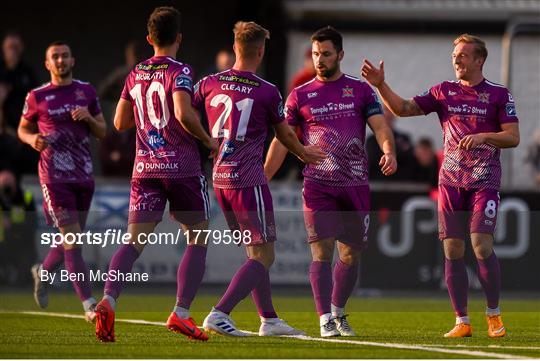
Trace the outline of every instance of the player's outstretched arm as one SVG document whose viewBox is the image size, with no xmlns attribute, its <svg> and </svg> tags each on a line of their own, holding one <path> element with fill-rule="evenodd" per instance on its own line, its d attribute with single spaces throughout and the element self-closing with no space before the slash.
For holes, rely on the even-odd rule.
<svg viewBox="0 0 540 361">
<path fill-rule="evenodd" d="M 187 93 L 183 91 L 178 91 L 173 93 L 174 111 L 175 116 L 185 130 L 198 139 L 210 150 L 210 159 L 217 155 L 219 147 L 217 141 L 209 136 L 202 126 L 199 115 L 198 114 L 191 104 L 191 96 Z"/>
<path fill-rule="evenodd" d="M 380 68 L 375 67 L 370 61 L 364 58 L 364 63 L 361 69 L 361 73 L 368 83 L 376 88 L 385 105 L 389 108 L 392 113 L 398 116 L 405 117 L 411 116 L 424 115 L 424 113 L 413 99 L 404 99 L 394 92 L 385 81 L 384 68 L 384 61 L 380 61 Z"/>
<path fill-rule="evenodd" d="M 317 146 L 305 146 L 300 143 L 296 134 L 290 126 L 285 122 L 280 122 L 274 126 L 276 137 L 289 151 L 295 155 L 306 164 L 314 164 L 318 163 L 324 159 L 327 155 Z"/>
<path fill-rule="evenodd" d="M 32 122 L 23 117 L 22 116 L 18 128 L 18 135 L 20 140 L 25 143 L 29 145 L 39 152 L 40 152 L 47 148 L 48 144 L 47 140 L 44 138 L 43 134 L 39 133 L 37 125 L 35 122 Z"/>
<path fill-rule="evenodd" d="M 518 123 L 506 123 L 501 125 L 501 132 L 480 133 L 467 135 L 460 140 L 459 148 L 469 150 L 481 144 L 489 144 L 495 147 L 502 148 L 511 148 L 519 146 L 520 138 Z"/>
<path fill-rule="evenodd" d="M 386 176 L 394 174 L 397 170 L 397 164 L 395 150 L 395 143 L 392 131 L 381 114 L 377 114 L 371 116 L 367 119 L 368 123 L 375 135 L 376 139 L 383 154 L 379 163 L 382 173 Z"/>
<path fill-rule="evenodd" d="M 135 126 L 135 118 L 132 103 L 122 98 L 121 98 L 117 105 L 113 123 L 115 127 L 118 131 L 121 131 L 129 129 Z"/>
</svg>

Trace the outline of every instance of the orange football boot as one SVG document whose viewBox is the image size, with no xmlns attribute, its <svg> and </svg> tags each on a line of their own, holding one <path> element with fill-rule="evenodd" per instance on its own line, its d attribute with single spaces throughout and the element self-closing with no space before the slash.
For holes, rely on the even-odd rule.
<svg viewBox="0 0 540 361">
<path fill-rule="evenodd" d="M 471 337 L 472 335 L 472 328 L 470 324 L 461 323 L 457 323 L 452 330 L 447 333 L 443 334 L 445 338 L 454 338 Z"/>
<path fill-rule="evenodd" d="M 172 312 L 167 321 L 166 325 L 168 329 L 176 333 L 180 333 L 186 336 L 190 339 L 193 339 L 203 341 L 208 341 L 208 335 L 200 330 L 197 326 L 195 322 L 192 318 L 183 319 L 177 316 L 176 312 Z"/>
<path fill-rule="evenodd" d="M 503 337 L 506 335 L 506 331 L 504 326 L 500 315 L 495 315 L 491 316 L 486 316 L 486 318 L 488 325 L 488 336 L 492 338 L 496 338 Z"/>
<path fill-rule="evenodd" d="M 114 325 L 115 313 L 108 300 L 105 299 L 98 303 L 95 309 L 96 317 L 96 337 L 102 342 L 115 342 Z"/>
</svg>

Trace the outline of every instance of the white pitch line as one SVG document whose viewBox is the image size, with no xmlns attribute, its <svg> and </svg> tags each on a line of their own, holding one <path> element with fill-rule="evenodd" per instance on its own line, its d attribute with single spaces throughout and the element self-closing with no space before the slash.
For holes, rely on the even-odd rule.
<svg viewBox="0 0 540 361">
<path fill-rule="evenodd" d="M 23 311 L 19 312 L 13 312 L 15 313 L 19 313 L 31 315 L 49 316 L 54 317 L 74 318 L 79 319 L 84 319 L 84 316 L 64 313 L 47 312 L 31 311 Z M 130 319 L 117 319 L 114 321 L 133 324 L 153 325 L 158 326 L 166 326 L 166 323 L 162 322 L 157 322 L 144 320 Z"/>
<path fill-rule="evenodd" d="M 488 352 L 478 351 L 473 351 L 450 349 L 439 347 L 392 343 L 384 343 L 364 341 L 348 340 L 337 339 L 319 338 L 307 336 L 284 336 L 287 337 L 292 337 L 296 339 L 334 343 L 352 344 L 387 348 L 404 349 L 417 350 L 431 352 L 455 354 L 487 358 L 510 359 L 534 359 L 531 357 L 508 354 Z"/>
<path fill-rule="evenodd" d="M 479 351 L 463 350 L 459 350 L 448 348 L 443 348 L 449 346 L 433 345 L 419 345 L 392 343 L 372 342 L 368 341 L 348 340 L 333 338 L 321 338 L 306 336 L 280 336 L 282 337 L 291 338 L 300 340 L 357 345 L 377 347 L 387 348 L 402 349 L 417 350 L 421 351 L 461 355 L 487 358 L 508 359 L 533 359 L 535 358 L 518 355 Z M 61 313 L 30 311 L 9 312 L 3 311 L 3 313 L 18 313 L 32 315 L 41 315 L 46 316 L 83 319 L 85 317 L 77 315 Z M 149 325 L 165 326 L 165 323 L 133 319 L 116 319 L 116 321 L 125 323 Z M 241 331 L 253 334 L 253 332 L 241 330 Z M 462 347 L 467 347 L 467 345 L 455 345 Z M 505 347 L 500 345 L 500 348 Z"/>
<path fill-rule="evenodd" d="M 471 345 L 459 344 L 455 345 L 447 344 L 446 345 L 442 344 L 420 344 L 417 346 L 440 347 L 463 348 L 482 348 L 505 349 L 512 349 L 535 350 L 540 350 L 540 347 L 530 346 L 523 346 L 503 345 L 494 345 L 496 344 L 487 345 L 481 346 L 483 345 Z"/>
</svg>

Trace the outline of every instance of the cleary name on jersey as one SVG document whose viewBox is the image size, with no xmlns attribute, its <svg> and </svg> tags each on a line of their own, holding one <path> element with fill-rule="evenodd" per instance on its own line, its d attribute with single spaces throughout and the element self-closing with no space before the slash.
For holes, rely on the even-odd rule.
<svg viewBox="0 0 540 361">
<path fill-rule="evenodd" d="M 323 162 L 317 165 L 309 164 L 304 167 L 303 174 L 306 179 L 333 186 L 354 186 L 368 184 L 368 163 L 364 145 L 367 119 L 373 115 L 382 113 L 382 108 L 375 93 L 367 84 L 356 78 L 344 74 L 337 80 L 330 82 L 322 82 L 316 78 L 294 89 L 289 96 L 286 103 L 286 119 L 291 126 L 300 126 L 305 145 L 315 145 L 320 146 L 327 156 Z"/>
<path fill-rule="evenodd" d="M 200 157 L 195 138 L 184 129 L 176 118 L 174 112 L 173 93 L 177 91 L 184 91 L 192 96 L 193 72 L 189 66 L 166 56 L 155 56 L 135 66 L 127 77 L 121 97 L 133 103 L 136 127 L 136 155 L 133 172 L 133 178 L 156 178 L 167 179 L 197 176 L 201 174 Z"/>
<path fill-rule="evenodd" d="M 219 156 L 214 159 L 213 180 L 214 187 L 221 188 L 241 188 L 266 184 L 267 181 L 263 171 L 263 151 L 268 127 L 284 120 L 282 97 L 275 86 L 252 73 L 230 69 L 226 71 L 205 77 L 195 87 L 194 106 L 206 112 L 212 137 L 220 140 Z"/>
<path fill-rule="evenodd" d="M 439 183 L 456 187 L 496 189 L 500 187 L 501 172 L 500 157 L 500 149 L 486 143 L 469 150 L 459 149 L 458 145 L 461 139 L 467 135 L 485 132 L 501 132 L 501 124 L 518 122 L 514 100 L 512 96 L 506 88 L 485 79 L 473 87 L 464 86 L 458 81 L 446 81 L 434 86 L 423 94 L 413 98 L 425 114 L 437 112 L 443 130 L 444 160 L 439 175 Z"/>
<path fill-rule="evenodd" d="M 88 83 L 74 79 L 70 85 L 60 86 L 47 83 L 29 92 L 26 99 L 22 116 L 29 121 L 37 123 L 38 129 L 48 143 L 48 147 L 40 153 L 40 159 L 38 169 L 39 176 L 41 183 L 64 183 L 89 181 L 93 179 L 92 164 L 89 143 L 90 129 L 87 123 L 83 121 L 74 121 L 71 115 L 71 111 L 79 107 L 87 107 L 91 115 L 95 116 L 101 113 L 100 105 L 93 87 Z"/>
</svg>

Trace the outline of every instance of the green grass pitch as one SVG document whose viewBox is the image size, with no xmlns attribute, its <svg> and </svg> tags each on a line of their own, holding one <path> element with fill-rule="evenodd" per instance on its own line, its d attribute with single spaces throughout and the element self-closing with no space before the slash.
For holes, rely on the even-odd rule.
<svg viewBox="0 0 540 361">
<path fill-rule="evenodd" d="M 451 328 L 454 322 L 448 299 L 440 298 L 395 298 L 352 298 L 348 304 L 349 320 L 359 336 L 347 338 L 335 338 L 331 340 L 348 340 L 352 343 L 337 343 L 319 340 L 270 337 L 235 338 L 213 335 L 208 342 L 191 341 L 180 335 L 172 333 L 162 326 L 116 322 L 117 343 L 101 344 L 94 337 L 94 327 L 80 319 L 26 314 L 21 311 L 41 311 L 34 305 L 31 293 L 0 291 L 0 358 L 320 358 L 503 358 L 508 356 L 534 358 L 540 358 L 540 303 L 538 298 L 506 299 L 502 305 L 504 321 L 508 331 L 507 338 L 493 340 L 487 337 L 483 309 L 483 302 L 480 298 L 471 300 L 469 306 L 474 334 L 471 338 L 452 340 L 441 338 L 442 334 Z M 134 319 L 165 323 L 174 301 L 174 292 L 170 295 L 138 295 L 126 291 L 119 300 L 117 319 Z M 318 323 L 311 297 L 307 296 L 277 296 L 274 301 L 279 314 L 293 326 L 303 329 L 313 338 L 319 338 Z M 50 294 L 50 305 L 46 312 L 68 313 L 82 316 L 80 304 L 73 293 L 52 290 Z M 231 315 L 241 330 L 258 331 L 259 320 L 251 300 L 247 298 Z M 217 300 L 217 295 L 202 294 L 193 302 L 192 315 L 200 325 L 210 308 Z M 406 349 L 407 345 L 432 348 L 428 350 Z"/>
</svg>

